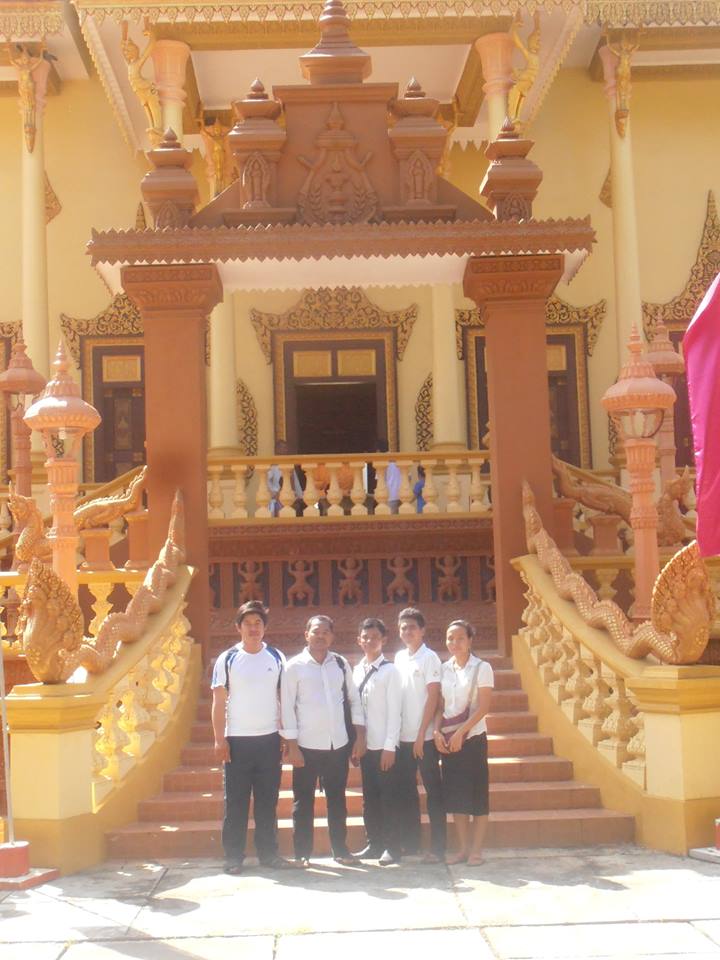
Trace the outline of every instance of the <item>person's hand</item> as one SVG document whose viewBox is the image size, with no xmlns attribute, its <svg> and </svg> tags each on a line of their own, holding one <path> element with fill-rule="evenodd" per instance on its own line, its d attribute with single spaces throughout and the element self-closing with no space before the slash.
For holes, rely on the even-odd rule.
<svg viewBox="0 0 720 960">
<path fill-rule="evenodd" d="M 292 743 L 287 746 L 287 758 L 289 763 L 294 767 L 304 767 L 305 763 L 303 755 L 297 743 Z"/>
<path fill-rule="evenodd" d="M 223 740 L 219 742 L 215 742 L 214 746 L 215 758 L 218 763 L 227 763 L 231 762 L 230 749 L 227 739 L 223 738 Z"/>
<path fill-rule="evenodd" d="M 381 771 L 386 772 L 390 770 L 394 766 L 395 760 L 395 751 L 389 750 L 383 750 L 381 754 L 380 765 Z"/>
<path fill-rule="evenodd" d="M 421 735 L 415 742 L 413 748 L 413 755 L 415 759 L 422 760 L 424 756 L 424 739 Z"/>
<path fill-rule="evenodd" d="M 358 766 L 361 759 L 365 754 L 367 750 L 367 742 L 365 730 L 364 728 L 355 728 L 358 730 L 355 741 L 352 748 L 351 755 L 351 761 L 354 766 Z"/>
<path fill-rule="evenodd" d="M 433 737 L 433 741 L 436 748 L 439 753 L 447 755 L 449 752 L 445 738 L 441 731 L 435 731 Z"/>
<path fill-rule="evenodd" d="M 459 752 L 462 748 L 464 740 L 464 734 L 458 729 L 451 737 L 448 746 L 451 753 Z"/>
</svg>

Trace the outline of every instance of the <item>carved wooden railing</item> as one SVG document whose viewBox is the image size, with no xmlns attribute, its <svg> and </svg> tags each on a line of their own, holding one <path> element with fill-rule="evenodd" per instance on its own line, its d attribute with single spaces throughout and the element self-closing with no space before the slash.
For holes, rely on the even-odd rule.
<svg viewBox="0 0 720 960">
<path fill-rule="evenodd" d="M 293 520 L 305 518 L 360 516 L 431 516 L 463 513 L 491 515 L 489 455 L 486 451 L 461 451 L 447 454 L 418 453 L 293 456 L 266 458 L 230 458 L 211 460 L 208 467 L 208 515 L 210 520 L 243 522 L 249 520 Z M 402 472 L 397 504 L 390 503 L 385 471 L 392 461 Z M 283 483 L 275 502 L 268 484 L 268 473 L 274 466 L 279 468 Z M 294 466 L 299 466 L 305 478 L 305 488 L 300 498 L 293 482 Z M 413 489 L 418 477 L 418 466 L 425 470 L 421 509 Z M 372 496 L 367 490 L 367 463 L 372 463 L 377 478 Z"/>
</svg>

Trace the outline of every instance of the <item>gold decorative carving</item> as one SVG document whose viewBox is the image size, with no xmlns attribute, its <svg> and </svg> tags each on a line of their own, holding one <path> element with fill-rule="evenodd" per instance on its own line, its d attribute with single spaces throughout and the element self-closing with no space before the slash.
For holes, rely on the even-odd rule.
<svg viewBox="0 0 720 960">
<path fill-rule="evenodd" d="M 211 197 L 215 197 L 225 189 L 232 181 L 232 171 L 233 161 L 227 137 L 230 127 L 224 125 L 216 115 L 212 124 L 200 123 L 200 132 L 205 144 L 205 155 L 206 171 L 210 187 Z"/>
<path fill-rule="evenodd" d="M 612 600 L 601 600 L 582 575 L 573 571 L 568 561 L 544 528 L 530 486 L 525 482 L 523 486 L 523 511 L 528 552 L 536 554 L 543 568 L 550 573 L 559 595 L 574 602 L 584 621 L 591 626 L 606 630 L 622 654 L 638 660 L 652 654 L 664 663 L 685 664 L 697 662 L 708 644 L 710 625 L 714 619 L 715 601 L 708 574 L 695 541 L 676 553 L 661 572 L 654 586 L 650 621 L 635 626 Z"/>
<path fill-rule="evenodd" d="M 148 126 L 147 133 L 153 146 L 157 145 L 162 137 L 162 113 L 158 91 L 154 82 L 143 76 L 142 71 L 145 64 L 152 54 L 156 41 L 154 33 L 150 30 L 146 20 L 143 34 L 149 39 L 142 53 L 132 39 L 128 35 L 128 24 L 127 19 L 122 25 L 121 53 L 127 64 L 128 79 L 132 89 L 145 113 Z"/>
<path fill-rule="evenodd" d="M 36 558 L 31 563 L 26 589 L 19 613 L 17 631 L 23 638 L 23 649 L 33 675 L 41 682 L 51 684 L 65 682 L 81 665 L 91 674 L 103 673 L 109 667 L 122 645 L 136 641 L 141 637 L 150 614 L 160 609 L 166 591 L 175 581 L 178 567 L 184 560 L 184 517 L 182 496 L 178 490 L 173 505 L 167 539 L 157 559 L 123 613 L 110 613 L 103 620 L 94 639 L 86 639 L 83 635 L 83 613 L 67 585 L 51 569 Z"/>
<path fill-rule="evenodd" d="M 632 90 L 632 82 L 631 63 L 632 55 L 638 47 L 637 38 L 623 31 L 618 42 L 614 44 L 608 41 L 608 49 L 613 53 L 617 60 L 615 75 L 615 89 L 616 99 L 615 124 L 619 136 L 624 138 L 630 111 L 629 107 Z"/>
<path fill-rule="evenodd" d="M 25 46 L 20 44 L 14 45 L 8 44 L 9 63 L 17 69 L 18 94 L 23 123 L 25 142 L 28 152 L 32 153 L 34 149 L 36 133 L 36 121 L 37 99 L 35 87 L 35 81 L 32 75 L 35 69 L 42 63 L 45 56 L 45 45 L 43 40 L 38 56 L 33 56 Z"/>
<path fill-rule="evenodd" d="M 585 342 L 585 351 L 588 356 L 592 356 L 605 317 L 606 303 L 605 299 L 584 307 L 576 307 L 553 295 L 547 300 L 546 315 L 546 324 L 551 327 L 558 327 L 578 325 L 582 328 Z M 477 308 L 470 309 L 455 311 L 456 327 L 456 345 L 458 359 L 462 360 L 464 356 L 463 327 L 485 327 L 485 319 Z"/>
<path fill-rule="evenodd" d="M 103 355 L 102 360 L 102 377 L 103 383 L 117 383 L 140 382 L 142 378 L 142 357 L 138 355 Z"/>
<path fill-rule="evenodd" d="M 60 33 L 64 29 L 63 2 L 50 2 L 46 3 L 38 2 L 18 2 L 16 3 L 4 3 L 0 9 L 0 36 L 9 40 L 17 37 L 28 38 L 35 37 L 39 38 L 49 35 Z"/>
<path fill-rule="evenodd" d="M 679 24 L 715 24 L 720 18 L 720 0 L 586 0 L 585 9 L 585 21 L 591 23 L 598 23 L 613 27 L 622 27 L 641 26 L 648 24 L 655 26 L 675 26 Z"/>
<path fill-rule="evenodd" d="M 708 194 L 706 215 L 700 243 L 695 261 L 684 289 L 679 295 L 664 304 L 642 303 L 643 326 L 646 339 L 650 342 L 654 338 L 657 321 L 663 321 L 669 328 L 677 330 L 686 328 L 710 285 L 720 270 L 720 221 L 713 192 L 709 190 Z"/>
<path fill-rule="evenodd" d="M 341 605 L 357 603 L 362 601 L 363 597 L 362 587 L 358 579 L 363 569 L 363 562 L 355 557 L 350 557 L 338 561 L 337 568 L 342 577 L 338 585 L 338 601 Z"/>
<path fill-rule="evenodd" d="M 433 388 L 433 378 L 431 372 L 424 381 L 418 393 L 415 406 L 416 444 L 417 451 L 428 451 L 433 441 L 433 408 L 432 404 Z"/>
<path fill-rule="evenodd" d="M 353 376 L 374 377 L 376 373 L 376 352 L 371 349 L 364 350 L 360 349 L 337 350 L 337 367 L 339 376 Z"/>
<path fill-rule="evenodd" d="M 599 197 L 600 202 L 604 204 L 608 208 L 612 209 L 612 182 L 611 171 L 609 168 L 600 190 Z"/>
<path fill-rule="evenodd" d="M 46 535 L 43 517 L 33 497 L 25 497 L 16 492 L 11 484 L 9 488 L 8 507 L 13 517 L 15 529 L 22 528 L 15 547 L 14 565 L 17 569 L 26 570 L 29 564 L 35 559 L 44 560 L 50 558 L 52 551 L 52 544 Z"/>
<path fill-rule="evenodd" d="M 315 571 L 314 563 L 296 559 L 288 564 L 288 572 L 294 580 L 287 590 L 286 596 L 289 606 L 308 605 L 314 603 L 315 590 L 309 580 Z"/>
<path fill-rule="evenodd" d="M 143 203 L 139 202 L 136 212 L 135 223 L 135 230 L 147 230 L 147 223 L 145 209 Z"/>
<path fill-rule="evenodd" d="M 236 418 L 239 446 L 244 456 L 251 457 L 257 456 L 258 448 L 258 428 L 257 409 L 252 395 L 247 385 L 242 379 L 238 378 L 236 382 Z"/>
<path fill-rule="evenodd" d="M 45 173 L 45 219 L 46 225 L 52 221 L 61 211 L 62 207 L 58 198 L 49 180 L 47 173 Z"/>
<path fill-rule="evenodd" d="M 514 84 L 508 95 L 508 116 L 516 125 L 524 103 L 538 76 L 540 61 L 539 53 L 541 40 L 540 23 L 540 14 L 537 10 L 534 15 L 534 28 L 525 45 L 517 32 L 518 25 L 522 22 L 522 18 L 519 14 L 514 20 L 510 31 L 514 44 L 521 53 L 525 60 L 525 64 L 522 69 L 517 69 L 513 71 Z"/>
<path fill-rule="evenodd" d="M 67 346 L 75 361 L 77 367 L 81 367 L 81 343 L 83 337 L 92 336 L 96 337 L 101 336 L 112 337 L 134 335 L 143 336 L 143 325 L 140 313 L 134 302 L 124 293 L 118 293 L 107 308 L 89 319 L 74 318 L 64 314 L 60 315 L 61 330 Z"/>
<path fill-rule="evenodd" d="M 462 595 L 461 580 L 458 573 L 461 567 L 461 559 L 452 555 L 435 558 L 435 566 L 438 574 L 437 587 L 437 600 L 451 602 L 460 600 Z"/>
<path fill-rule="evenodd" d="M 396 556 L 387 560 L 388 571 L 394 575 L 387 586 L 386 595 L 388 603 L 397 603 L 405 600 L 410 604 L 414 599 L 414 587 L 412 583 L 407 577 L 407 573 L 413 569 L 413 561 L 403 556 Z"/>
<path fill-rule="evenodd" d="M 250 318 L 257 335 L 260 346 L 268 364 L 272 362 L 272 334 L 276 331 L 318 331 L 377 330 L 390 329 L 395 333 L 397 359 L 402 359 L 418 313 L 418 307 L 414 304 L 400 311 L 385 311 L 373 304 L 360 287 L 338 287 L 305 291 L 299 302 L 283 314 L 264 313 L 252 308 Z"/>
<path fill-rule="evenodd" d="M 115 520 L 139 509 L 147 475 L 146 464 L 131 481 L 126 490 L 112 496 L 94 499 L 77 507 L 73 515 L 78 530 L 108 526 Z"/>
<path fill-rule="evenodd" d="M 359 144 L 355 134 L 345 130 L 345 121 L 337 101 L 332 106 L 326 124 L 326 130 L 317 135 L 315 142 L 318 153 L 314 161 L 298 155 L 298 159 L 309 171 L 298 195 L 298 222 L 306 224 L 347 223 L 365 223 L 374 220 L 378 213 L 378 197 L 367 176 L 365 168 L 373 154 L 367 153 L 362 159 L 355 156 Z"/>
</svg>

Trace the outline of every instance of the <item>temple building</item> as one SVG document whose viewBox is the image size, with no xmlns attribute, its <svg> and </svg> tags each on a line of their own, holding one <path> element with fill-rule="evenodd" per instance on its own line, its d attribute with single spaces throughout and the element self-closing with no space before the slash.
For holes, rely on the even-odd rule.
<svg viewBox="0 0 720 960">
<path fill-rule="evenodd" d="M 720 768 L 699 770 L 690 742 L 719 732 L 718 571 L 694 549 L 693 440 L 680 342 L 719 267 L 720 2 L 702 0 L 410 0 L 406 3 L 213 0 L 0 0 L 1 259 L 0 384 L 9 401 L 0 423 L 0 481 L 16 483 L 0 516 L 5 650 L 17 834 L 30 840 L 33 861 L 71 871 L 107 856 L 211 855 L 219 849 L 220 771 L 212 764 L 206 684 L 208 663 L 233 640 L 233 610 L 248 598 L 268 604 L 274 640 L 289 653 L 298 650 L 309 611 L 333 613 L 339 648 L 352 655 L 355 626 L 363 615 L 394 617 L 408 603 L 427 610 L 431 645 L 442 650 L 445 624 L 460 615 L 472 619 L 499 679 L 489 720 L 494 787 L 490 843 L 517 846 L 632 841 L 676 852 L 707 843 L 720 807 Z M 49 653 L 46 599 L 61 596 L 73 612 L 63 654 Z M 11 379 L 29 361 L 68 410 L 64 422 L 41 397 L 23 414 L 40 390 Z M 43 798 L 32 795 L 38 755 L 68 761 Z M 633 379 L 647 391 L 633 410 L 612 385 Z M 127 608 L 129 627 L 116 638 L 106 617 Z M 680 626 L 670 600 L 683 590 L 691 611 Z M 674 725 L 679 755 L 666 761 L 667 724 Z M 79 667 L 85 701 L 68 681 Z"/>
</svg>

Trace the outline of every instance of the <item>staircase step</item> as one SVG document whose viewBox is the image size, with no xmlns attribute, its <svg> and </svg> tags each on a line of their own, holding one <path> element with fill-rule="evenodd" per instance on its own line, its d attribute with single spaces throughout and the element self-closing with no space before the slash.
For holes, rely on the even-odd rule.
<svg viewBox="0 0 720 960">
<path fill-rule="evenodd" d="M 500 811 L 490 814 L 487 845 L 491 847 L 542 847 L 629 843 L 634 839 L 634 821 L 632 817 L 600 809 Z M 172 857 L 222 857 L 221 822 L 216 819 L 207 821 L 139 822 L 109 833 L 107 837 L 107 855 L 113 859 L 162 859 Z M 348 817 L 348 843 L 351 849 L 358 849 L 366 841 L 361 817 Z M 326 820 L 317 818 L 314 856 L 328 856 L 330 851 Z M 292 824 L 288 818 L 278 822 L 278 837 L 280 852 L 287 856 L 292 856 Z M 427 818 L 423 817 L 424 834 L 427 833 Z"/>
<path fill-rule="evenodd" d="M 535 733 L 509 733 L 500 735 L 488 735 L 488 754 L 490 758 L 541 755 L 552 754 L 553 748 L 551 737 Z"/>
</svg>

